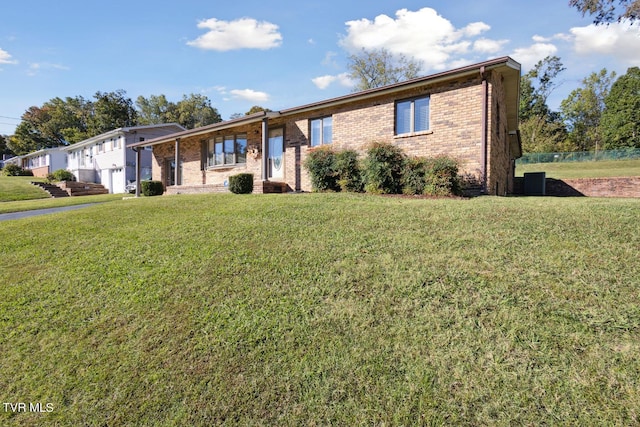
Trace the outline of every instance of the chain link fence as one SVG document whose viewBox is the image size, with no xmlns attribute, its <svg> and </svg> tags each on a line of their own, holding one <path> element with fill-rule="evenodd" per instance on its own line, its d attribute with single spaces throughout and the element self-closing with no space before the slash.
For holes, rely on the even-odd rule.
<svg viewBox="0 0 640 427">
<path fill-rule="evenodd" d="M 623 148 L 625 149 L 578 152 L 537 153 L 526 153 L 520 158 L 516 160 L 516 165 L 520 165 L 536 163 L 569 162 L 582 162 L 593 161 L 616 160 L 623 160 L 640 159 L 640 148 Z"/>
</svg>

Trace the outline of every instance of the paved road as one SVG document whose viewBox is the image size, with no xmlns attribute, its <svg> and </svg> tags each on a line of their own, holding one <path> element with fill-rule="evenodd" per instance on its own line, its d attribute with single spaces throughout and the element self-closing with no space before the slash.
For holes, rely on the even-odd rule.
<svg viewBox="0 0 640 427">
<path fill-rule="evenodd" d="M 69 211 L 83 208 L 97 204 L 95 203 L 90 203 L 86 204 L 76 205 L 70 206 L 53 208 L 33 210 L 29 211 L 10 213 L 0 214 L 0 221 L 27 218 L 29 217 L 54 213 Z"/>
</svg>

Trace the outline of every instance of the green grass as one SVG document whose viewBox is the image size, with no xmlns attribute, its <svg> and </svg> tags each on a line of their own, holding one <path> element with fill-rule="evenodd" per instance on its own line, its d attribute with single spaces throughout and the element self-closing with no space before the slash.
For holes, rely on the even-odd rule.
<svg viewBox="0 0 640 427">
<path fill-rule="evenodd" d="M 469 200 L 420 200 L 357 195 L 300 195 L 214 195 L 158 197 L 99 204 L 73 213 L 5 222 L 0 228 L 2 284 L 0 298 L 0 399 L 4 402 L 38 402 L 53 404 L 52 413 L 0 413 L 1 425 L 422 425 L 637 425 L 640 421 L 640 229 L 638 200 L 582 198 L 480 198 Z"/>
<path fill-rule="evenodd" d="M 6 177 L 0 175 L 0 214 L 58 207 L 69 206 L 88 203 L 96 203 L 119 200 L 130 195 L 120 194 L 111 194 L 91 196 L 85 196 L 62 198 L 51 198 L 48 193 L 36 186 L 29 183 L 32 181 L 43 181 L 43 178 L 25 177 Z"/>
<path fill-rule="evenodd" d="M 28 176 L 9 177 L 0 175 L 0 202 L 4 202 L 24 200 L 39 199 L 50 198 L 49 194 L 40 188 L 29 183 L 32 181 L 42 181 L 42 179 Z"/>
<path fill-rule="evenodd" d="M 518 165 L 516 169 L 516 176 L 522 176 L 527 172 L 545 172 L 548 178 L 562 179 L 581 178 L 614 177 L 640 176 L 640 160 L 614 160 L 612 161 L 582 162 L 550 163 L 540 163 L 534 164 Z"/>
</svg>

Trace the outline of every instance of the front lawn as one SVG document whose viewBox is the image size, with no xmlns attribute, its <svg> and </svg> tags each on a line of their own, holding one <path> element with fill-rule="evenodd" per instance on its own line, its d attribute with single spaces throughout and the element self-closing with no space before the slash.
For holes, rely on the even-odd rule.
<svg viewBox="0 0 640 427">
<path fill-rule="evenodd" d="M 420 425 L 637 425 L 640 421 L 640 237 L 638 200 L 479 197 L 471 200 L 419 200 L 343 194 L 306 194 L 302 195 L 211 195 L 154 197 L 101 204 L 67 215 L 50 215 L 2 223 L 0 234 L 2 285 L 0 289 L 0 399 L 4 402 L 39 403 L 51 413 L 0 411 L 0 424 L 7 425 Z"/>
<path fill-rule="evenodd" d="M 30 183 L 32 181 L 43 181 L 43 179 L 30 176 L 4 176 L 0 174 L 0 202 L 5 202 L 49 198 L 49 194 L 39 187 L 35 186 Z"/>
</svg>

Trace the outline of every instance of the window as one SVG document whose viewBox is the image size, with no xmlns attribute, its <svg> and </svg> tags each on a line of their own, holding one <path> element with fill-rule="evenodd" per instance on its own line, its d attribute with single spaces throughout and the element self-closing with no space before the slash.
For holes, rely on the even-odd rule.
<svg viewBox="0 0 640 427">
<path fill-rule="evenodd" d="M 208 167 L 212 167 L 224 165 L 231 165 L 243 163 L 246 163 L 247 137 L 246 134 L 239 134 L 237 135 L 229 135 L 224 137 L 220 136 L 210 139 L 207 144 L 207 163 Z"/>
<path fill-rule="evenodd" d="M 311 147 L 326 144 L 332 144 L 332 116 L 317 119 L 310 120 Z"/>
<path fill-rule="evenodd" d="M 427 131 L 429 130 L 429 111 L 430 97 L 422 97 L 408 100 L 400 101 L 396 103 L 396 121 L 395 125 L 396 129 L 396 135 L 407 134 L 416 132 Z"/>
</svg>

